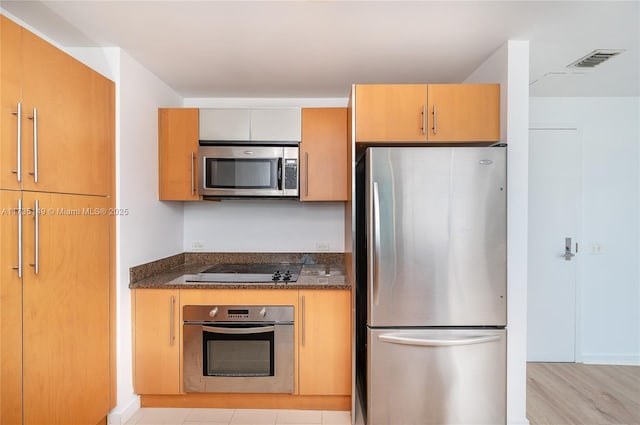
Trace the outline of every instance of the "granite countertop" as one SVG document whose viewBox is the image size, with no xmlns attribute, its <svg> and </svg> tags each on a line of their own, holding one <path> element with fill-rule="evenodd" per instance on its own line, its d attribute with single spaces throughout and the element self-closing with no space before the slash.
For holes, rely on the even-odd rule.
<svg viewBox="0 0 640 425">
<path fill-rule="evenodd" d="M 129 288 L 134 289 L 173 289 L 177 288 L 184 289 L 350 289 L 351 285 L 345 274 L 343 254 L 262 254 L 258 253 L 246 254 L 240 253 L 222 254 L 185 253 L 131 268 Z M 213 264 L 224 263 L 295 263 L 302 264 L 302 269 L 296 282 L 211 282 L 189 282 L 192 276 L 205 270 Z"/>
</svg>

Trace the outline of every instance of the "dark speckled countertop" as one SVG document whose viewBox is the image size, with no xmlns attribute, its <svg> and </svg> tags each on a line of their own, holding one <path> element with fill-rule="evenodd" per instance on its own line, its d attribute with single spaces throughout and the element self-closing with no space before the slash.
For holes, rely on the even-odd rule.
<svg viewBox="0 0 640 425">
<path fill-rule="evenodd" d="M 314 253 L 307 254 L 285 253 L 184 253 L 130 268 L 130 289 L 150 288 L 157 289 L 172 289 L 177 288 L 186 289 L 350 289 L 351 285 L 345 275 L 344 262 L 344 254 Z M 296 263 L 303 264 L 300 274 L 296 282 L 239 283 L 221 282 L 188 282 L 190 276 L 201 272 L 213 264 L 230 264 L 232 263 Z"/>
</svg>

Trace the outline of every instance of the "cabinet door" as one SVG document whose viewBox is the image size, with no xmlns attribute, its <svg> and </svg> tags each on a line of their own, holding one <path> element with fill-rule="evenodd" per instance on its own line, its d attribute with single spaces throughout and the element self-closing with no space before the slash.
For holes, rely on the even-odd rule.
<svg viewBox="0 0 640 425">
<path fill-rule="evenodd" d="M 200 109 L 199 116 L 199 139 L 209 141 L 246 141 L 250 139 L 250 115 L 248 109 Z"/>
<path fill-rule="evenodd" d="M 158 109 L 159 165 L 159 200 L 198 200 L 197 184 L 198 168 L 197 158 L 199 145 L 198 136 L 198 126 L 199 114 L 198 109 L 190 108 Z"/>
<path fill-rule="evenodd" d="M 300 325 L 299 372 L 299 395 L 351 395 L 351 312 L 350 291 L 344 290 L 301 290 L 299 294 L 299 321 Z"/>
<path fill-rule="evenodd" d="M 21 55 L 21 37 L 22 31 L 20 27 L 2 15 L 0 15 L 0 103 L 2 124 L 0 128 L 0 188 L 7 189 L 20 189 L 20 183 L 17 172 L 18 168 L 18 127 L 21 123 L 18 118 L 18 109 L 21 104 L 21 72 L 22 68 Z"/>
<path fill-rule="evenodd" d="M 355 86 L 356 132 L 356 142 L 426 142 L 426 130 L 423 123 L 427 99 L 427 85 L 395 84 L 393 85 L 359 85 Z"/>
<path fill-rule="evenodd" d="M 251 128 L 250 132 L 251 140 L 258 141 L 276 141 L 283 142 L 290 141 L 299 142 L 301 139 L 301 112 L 300 108 L 257 108 L 250 110 L 250 124 Z"/>
<path fill-rule="evenodd" d="M 112 122 L 114 115 L 114 86 L 112 82 L 28 31 L 23 30 L 22 37 L 23 76 L 22 89 L 23 104 L 22 137 L 23 151 L 23 189 L 39 191 L 81 194 L 108 195 L 111 180 L 110 159 L 113 136 Z"/>
<path fill-rule="evenodd" d="M 22 218 L 19 212 L 21 197 L 21 192 L 0 190 L 0 341 L 0 401 L 0 424 L 20 424 L 22 413 L 22 282 L 18 271 L 20 246 L 19 241 L 19 222 Z"/>
<path fill-rule="evenodd" d="M 302 113 L 302 139 L 300 155 L 301 167 L 301 200 L 306 201 L 347 201 L 347 195 L 348 148 L 347 137 L 347 108 L 303 108 Z"/>
<path fill-rule="evenodd" d="M 107 198 L 102 197 L 23 192 L 23 207 L 31 210 L 24 216 L 23 341 L 23 385 L 24 425 L 77 423 L 94 424 L 104 418 L 109 409 L 110 382 L 109 375 L 109 216 L 101 212 L 108 207 Z"/>
<path fill-rule="evenodd" d="M 134 313 L 134 391 L 138 394 L 179 394 L 180 390 L 179 337 L 179 290 L 157 289 L 139 289 L 134 291 L 133 309 Z"/>
<path fill-rule="evenodd" d="M 428 142 L 475 142 L 500 141 L 500 97 L 498 84 L 429 84 L 428 89 Z"/>
</svg>

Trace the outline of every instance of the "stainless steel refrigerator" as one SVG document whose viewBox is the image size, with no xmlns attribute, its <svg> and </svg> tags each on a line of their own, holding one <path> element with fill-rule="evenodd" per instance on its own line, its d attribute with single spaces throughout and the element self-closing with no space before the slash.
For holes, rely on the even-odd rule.
<svg viewBox="0 0 640 425">
<path fill-rule="evenodd" d="M 357 386 L 366 424 L 385 425 L 505 424 L 506 417 L 506 147 L 370 147 L 357 166 L 356 207 L 357 268 L 356 301 Z"/>
</svg>

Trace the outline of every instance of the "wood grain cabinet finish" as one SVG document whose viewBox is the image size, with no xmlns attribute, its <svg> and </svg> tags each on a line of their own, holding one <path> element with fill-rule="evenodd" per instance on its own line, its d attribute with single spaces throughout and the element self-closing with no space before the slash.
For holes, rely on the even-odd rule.
<svg viewBox="0 0 640 425">
<path fill-rule="evenodd" d="M 199 110 L 195 108 L 160 108 L 158 112 L 159 174 L 159 200 L 198 200 L 198 152 L 199 140 L 198 136 L 199 118 Z"/>
<path fill-rule="evenodd" d="M 1 15 L 0 38 L 0 94 L 1 100 L 0 181 L 2 186 L 0 192 L 0 330 L 0 423 L 30 425 L 104 422 L 108 412 L 115 404 L 113 393 L 115 374 L 111 367 L 114 358 L 112 325 L 112 249 L 114 220 L 108 209 L 114 206 L 114 87 L 113 83 Z"/>
<path fill-rule="evenodd" d="M 18 213 L 18 209 L 22 204 L 22 195 L 20 191 L 14 191 L 0 190 L 0 208 L 3 213 L 0 216 L 0 355 L 0 424 L 21 424 L 22 411 L 22 279 L 16 269 L 19 265 L 21 243 L 19 236 L 19 229 L 21 217 Z"/>
<path fill-rule="evenodd" d="M 500 97 L 498 84 L 429 84 L 428 89 L 428 109 L 427 118 L 428 124 L 427 141 L 432 142 L 496 142 L 500 140 Z"/>
<path fill-rule="evenodd" d="M 17 190 L 21 189 L 21 183 L 18 179 L 17 172 L 18 168 L 22 166 L 21 156 L 18 155 L 18 128 L 22 123 L 22 119 L 18 119 L 18 110 L 21 99 L 21 72 L 22 68 L 21 49 L 22 28 L 0 14 L 0 105 L 1 109 L 0 128 L 0 188 Z"/>
<path fill-rule="evenodd" d="M 111 173 L 109 157 L 114 128 L 113 124 L 114 86 L 112 82 L 65 53 L 2 16 L 2 66 L 2 120 L 10 125 L 2 129 L 2 188 L 106 196 L 110 194 Z"/>
<path fill-rule="evenodd" d="M 355 90 L 355 114 L 356 142 L 426 142 L 426 131 L 423 127 L 423 113 L 426 107 L 427 91 L 427 84 L 401 84 L 395 85 L 378 84 L 356 85 Z"/>
<path fill-rule="evenodd" d="M 105 417 L 110 407 L 109 335 L 109 284 L 110 252 L 108 215 L 82 215 L 82 211 L 107 209 L 108 198 L 82 195 L 56 194 L 41 192 L 0 191 L 0 203 L 5 213 L 0 218 L 2 272 L 0 286 L 2 301 L 0 320 L 2 344 L 0 421 L 10 424 L 35 424 L 96 423 Z"/>
<path fill-rule="evenodd" d="M 299 329 L 299 395 L 351 395 L 351 310 L 350 291 L 340 290 L 322 290 L 299 290 L 299 314 L 297 319 L 300 324 Z"/>
<path fill-rule="evenodd" d="M 300 147 L 300 160 L 301 164 L 300 181 L 300 199 L 304 201 L 346 201 L 348 194 L 347 179 L 348 163 L 347 122 L 347 108 L 302 108 L 302 141 Z"/>
<path fill-rule="evenodd" d="M 180 354 L 179 333 L 182 325 L 179 321 L 179 290 L 163 289 L 140 289 L 134 291 L 133 307 L 134 327 L 134 391 L 139 394 L 180 394 Z"/>
<path fill-rule="evenodd" d="M 498 84 L 405 84 L 378 85 L 355 85 L 355 109 L 356 141 L 363 143 L 450 143 L 497 142 L 500 138 L 500 97 Z"/>
</svg>

